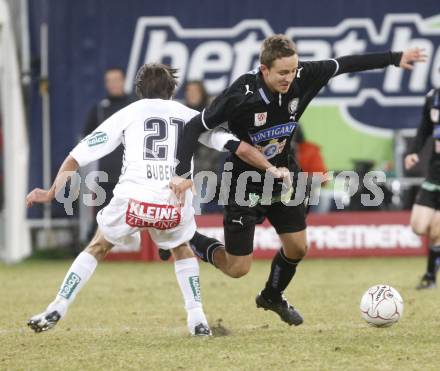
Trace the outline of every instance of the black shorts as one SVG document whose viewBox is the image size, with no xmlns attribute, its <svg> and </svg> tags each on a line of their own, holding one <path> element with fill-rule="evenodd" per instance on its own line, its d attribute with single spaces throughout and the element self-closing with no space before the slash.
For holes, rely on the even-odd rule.
<svg viewBox="0 0 440 371">
<path fill-rule="evenodd" d="M 281 202 L 277 202 L 270 205 L 257 205 L 253 207 L 244 206 L 240 206 L 235 203 L 230 201 L 229 205 L 225 205 L 224 216 L 224 224 L 225 246 L 227 252 L 232 255 L 241 256 L 252 254 L 253 249 L 254 233 L 256 224 L 261 224 L 266 217 L 273 226 L 278 234 L 298 232 L 306 229 L 306 212 L 304 204 L 296 206 L 287 206 Z"/>
<path fill-rule="evenodd" d="M 440 190 L 429 190 L 425 189 L 422 184 L 422 186 L 418 192 L 415 200 L 415 204 L 428 207 L 435 210 L 440 210 Z"/>
</svg>

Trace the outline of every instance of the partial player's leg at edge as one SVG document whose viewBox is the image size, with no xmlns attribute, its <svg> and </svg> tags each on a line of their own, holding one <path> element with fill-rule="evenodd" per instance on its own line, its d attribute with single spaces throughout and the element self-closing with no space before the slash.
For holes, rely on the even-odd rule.
<svg viewBox="0 0 440 371">
<path fill-rule="evenodd" d="M 94 237 L 87 247 L 73 262 L 64 279 L 60 289 L 54 300 L 48 306 L 45 311 L 30 318 L 27 324 L 31 329 L 37 333 L 44 332 L 53 328 L 59 321 L 65 317 L 68 308 L 82 288 L 92 276 L 97 266 L 98 262 L 102 261 L 113 246 L 113 245 L 104 238 L 98 228 Z M 187 314 L 187 326 L 190 334 L 196 336 L 211 336 L 212 334 L 202 307 L 200 288 L 199 271 L 199 266 L 197 260 L 187 243 L 170 250 L 175 260 L 175 274 L 184 299 L 185 307 Z"/>
</svg>

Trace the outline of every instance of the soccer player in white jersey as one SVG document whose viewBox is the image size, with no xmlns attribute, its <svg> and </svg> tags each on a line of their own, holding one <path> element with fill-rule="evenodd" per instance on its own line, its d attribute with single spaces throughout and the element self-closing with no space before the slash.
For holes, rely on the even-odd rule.
<svg viewBox="0 0 440 371">
<path fill-rule="evenodd" d="M 50 190 L 35 189 L 27 195 L 26 202 L 28 207 L 35 203 L 44 203 L 53 201 L 57 191 L 63 188 L 69 176 L 80 167 L 99 159 L 111 152 L 120 144 L 124 144 L 124 160 L 121 175 L 109 205 L 100 211 L 97 217 L 98 228 L 94 237 L 85 249 L 75 260 L 66 275 L 58 293 L 45 311 L 31 318 L 27 324 L 36 332 L 42 332 L 51 328 L 66 315 L 68 307 L 73 301 L 78 293 L 94 273 L 97 263 L 102 260 L 114 245 L 139 246 L 140 240 L 140 231 L 146 229 L 158 247 L 171 250 L 175 263 L 175 273 L 184 299 L 189 332 L 193 335 L 208 337 L 211 333 L 202 306 L 200 291 L 198 262 L 188 243 L 196 231 L 191 191 L 186 192 L 184 206 L 180 206 L 168 185 L 173 175 L 178 138 L 186 122 L 199 113 L 171 99 L 176 86 L 176 71 L 164 65 L 152 64 L 141 66 L 136 78 L 136 93 L 141 99 L 117 112 L 105 121 L 73 149 L 64 161 Z"/>
</svg>

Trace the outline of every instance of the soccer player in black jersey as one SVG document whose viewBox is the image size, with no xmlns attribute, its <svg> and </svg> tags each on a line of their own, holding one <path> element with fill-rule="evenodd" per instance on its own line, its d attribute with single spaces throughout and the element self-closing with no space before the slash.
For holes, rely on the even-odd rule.
<svg viewBox="0 0 440 371">
<path fill-rule="evenodd" d="M 427 94 L 423 111 L 423 115 L 417 133 L 416 137 L 410 152 L 405 158 L 405 168 L 409 169 L 419 162 L 418 152 L 422 149 L 428 137 L 432 136 L 434 140 L 433 150 L 430 159 L 430 164 L 428 174 L 418 193 L 412 210 L 411 219 L 411 225 L 414 232 L 420 235 L 427 235 L 429 239 L 429 248 L 427 269 L 416 289 L 427 289 L 436 287 L 436 274 L 440 264 L 440 89 L 433 89 Z"/>
<path fill-rule="evenodd" d="M 307 252 L 305 209 L 303 202 L 296 206 L 287 205 L 281 199 L 282 181 L 274 180 L 272 199 L 263 198 L 263 188 L 267 175 L 262 168 L 251 166 L 234 153 L 243 140 L 258 149 L 275 168 L 286 168 L 295 174 L 299 170 L 297 164 L 289 158 L 289 143 L 299 119 L 310 102 L 328 82 L 331 78 L 340 74 L 394 66 L 411 69 L 414 62 L 426 60 L 424 54 L 418 47 L 404 52 L 390 52 L 347 56 L 328 60 L 304 62 L 299 61 L 294 43 L 284 35 L 275 35 L 265 39 L 262 45 L 259 68 L 243 75 L 224 91 L 204 110 L 187 124 L 178 151 L 179 164 L 176 168 L 176 176 L 187 176 L 190 172 L 190 163 L 197 139 L 202 132 L 212 129 L 227 121 L 229 129 L 241 142 L 232 140 L 224 146 L 231 151 L 230 160 L 233 164 L 229 199 L 224 211 L 225 245 L 216 240 L 197 233 L 191 241 L 192 246 L 197 255 L 230 276 L 237 278 L 247 274 L 251 266 L 255 225 L 268 218 L 281 239 L 282 247 L 273 259 L 269 276 L 265 286 L 256 299 L 257 306 L 275 312 L 290 325 L 300 325 L 303 321 L 302 316 L 284 298 L 283 293 L 295 274 L 297 266 Z M 178 196 L 182 194 L 183 186 L 170 184 Z M 247 203 L 243 205 L 236 196 L 245 194 Z M 249 175 L 250 170 L 254 175 L 251 181 L 243 182 Z"/>
</svg>

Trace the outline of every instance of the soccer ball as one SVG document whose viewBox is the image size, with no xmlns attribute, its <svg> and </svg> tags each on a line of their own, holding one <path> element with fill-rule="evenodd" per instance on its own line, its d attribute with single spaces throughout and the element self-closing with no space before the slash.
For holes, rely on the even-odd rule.
<svg viewBox="0 0 440 371">
<path fill-rule="evenodd" d="M 364 294 L 361 299 L 360 308 L 362 318 L 372 326 L 381 327 L 385 327 L 390 326 L 399 320 L 403 314 L 403 310 L 404 306 L 402 297 L 393 287 L 386 285 L 376 285 L 369 288 Z"/>
</svg>

